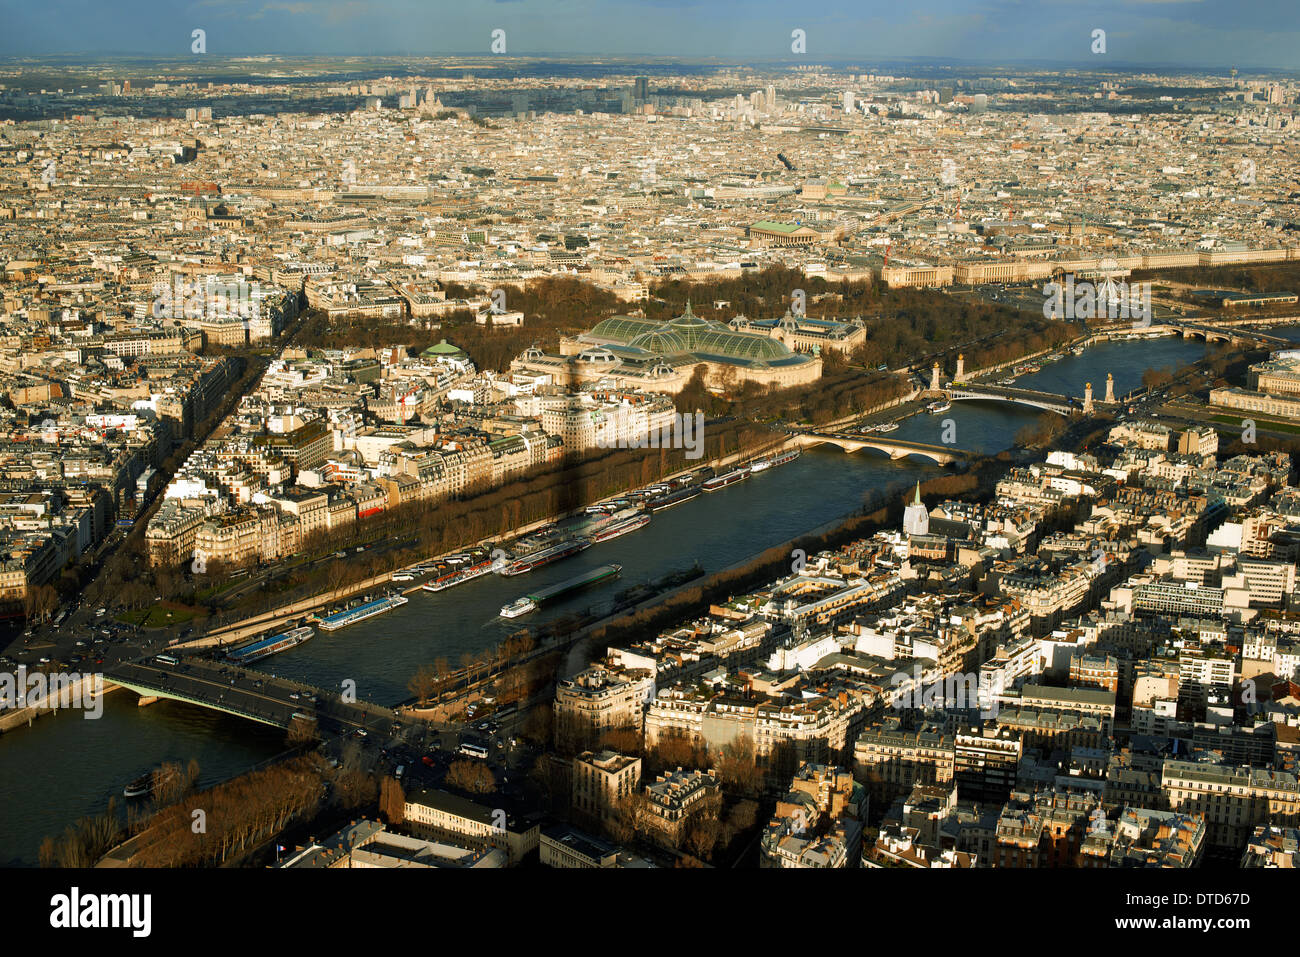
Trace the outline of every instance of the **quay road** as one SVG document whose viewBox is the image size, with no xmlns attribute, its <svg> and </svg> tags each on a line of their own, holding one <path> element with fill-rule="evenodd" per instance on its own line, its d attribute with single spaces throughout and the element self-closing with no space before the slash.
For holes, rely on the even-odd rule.
<svg viewBox="0 0 1300 957">
<path fill-rule="evenodd" d="M 226 663 L 195 658 L 181 658 L 174 664 L 163 663 L 154 658 L 121 663 L 105 673 L 105 681 L 134 691 L 141 695 L 170 699 L 216 710 L 271 726 L 288 729 L 295 713 L 314 719 L 321 733 L 343 735 L 365 732 L 386 739 L 401 722 L 398 714 L 389 708 L 363 701 L 345 702 L 339 694 Z"/>
</svg>

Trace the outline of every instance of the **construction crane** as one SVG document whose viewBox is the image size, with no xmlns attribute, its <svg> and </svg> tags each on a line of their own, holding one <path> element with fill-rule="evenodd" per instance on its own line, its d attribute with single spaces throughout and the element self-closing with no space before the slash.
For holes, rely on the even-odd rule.
<svg viewBox="0 0 1300 957">
<path fill-rule="evenodd" d="M 416 394 L 418 387 L 413 385 L 400 399 L 396 399 L 396 403 L 398 407 L 399 425 L 405 425 L 407 416 L 407 400 Z"/>
</svg>

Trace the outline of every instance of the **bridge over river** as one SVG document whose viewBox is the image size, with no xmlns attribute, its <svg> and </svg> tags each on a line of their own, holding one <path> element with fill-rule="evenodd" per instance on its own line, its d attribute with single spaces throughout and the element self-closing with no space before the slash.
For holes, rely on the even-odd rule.
<svg viewBox="0 0 1300 957">
<path fill-rule="evenodd" d="M 849 453 L 864 449 L 870 449 L 884 453 L 895 460 L 914 455 L 928 458 L 943 466 L 970 457 L 975 454 L 952 446 L 926 444 L 907 441 L 873 437 L 869 434 L 827 433 L 806 432 L 796 435 L 795 440 L 800 446 L 807 447 L 824 444 L 834 445 Z"/>
<path fill-rule="evenodd" d="M 991 385 L 958 385 L 954 384 L 942 392 L 951 401 L 1002 401 L 1041 409 L 1068 416 L 1072 411 L 1080 408 L 1078 401 L 1071 402 L 1069 398 L 1053 393 Z"/>
<path fill-rule="evenodd" d="M 387 737 L 399 716 L 391 709 L 363 701 L 344 701 L 340 694 L 222 662 L 190 657 L 175 657 L 165 655 L 119 664 L 105 674 L 105 681 L 134 691 L 143 697 L 165 698 L 219 711 L 266 725 L 288 729 L 297 714 L 314 721 L 320 732 L 344 735 L 361 730 Z"/>
</svg>

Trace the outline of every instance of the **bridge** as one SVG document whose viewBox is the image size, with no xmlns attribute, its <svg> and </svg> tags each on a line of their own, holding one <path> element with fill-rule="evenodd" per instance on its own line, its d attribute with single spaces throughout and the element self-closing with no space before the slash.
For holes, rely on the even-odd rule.
<svg viewBox="0 0 1300 957">
<path fill-rule="evenodd" d="M 943 391 L 946 398 L 952 401 L 1001 401 L 1034 407 L 1067 416 L 1080 407 L 1072 404 L 1059 394 L 1007 387 L 986 385 L 953 385 Z M 1094 399 L 1099 405 L 1101 400 Z"/>
<path fill-rule="evenodd" d="M 928 458 L 943 466 L 976 454 L 949 446 L 937 446 L 900 440 L 892 440 L 852 434 L 807 432 L 795 436 L 798 444 L 805 447 L 826 444 L 834 445 L 849 453 L 864 449 L 870 449 L 887 454 L 893 461 L 914 455 Z"/>
<path fill-rule="evenodd" d="M 1204 338 L 1207 343 L 1219 341 L 1234 343 L 1255 343 L 1272 348 L 1290 348 L 1295 346 L 1294 342 L 1251 329 L 1243 329 L 1227 323 L 1218 325 L 1195 321 L 1167 319 L 1143 331 L 1148 332 L 1166 330 L 1179 334 L 1184 338 Z"/>
<path fill-rule="evenodd" d="M 1256 342 L 1262 345 L 1275 348 L 1291 348 L 1296 344 L 1288 340 L 1251 329 L 1242 329 L 1229 326 L 1214 326 L 1197 323 L 1182 322 L 1173 325 L 1180 329 L 1184 338 L 1202 336 L 1209 342 L 1224 340 L 1232 342 Z"/>
<path fill-rule="evenodd" d="M 321 732 L 342 734 L 353 733 L 360 729 L 387 737 L 398 716 L 393 710 L 366 702 L 344 702 L 339 694 L 222 662 L 195 658 L 178 658 L 176 665 L 154 657 L 119 664 L 105 673 L 105 681 L 132 690 L 143 697 L 164 698 L 214 710 L 263 724 L 288 730 L 296 714 L 311 719 Z"/>
</svg>

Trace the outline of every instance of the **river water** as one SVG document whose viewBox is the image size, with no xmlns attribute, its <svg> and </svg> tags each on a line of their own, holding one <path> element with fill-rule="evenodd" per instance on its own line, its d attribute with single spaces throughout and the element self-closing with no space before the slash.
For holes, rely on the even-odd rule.
<svg viewBox="0 0 1300 957">
<path fill-rule="evenodd" d="M 860 509 L 867 495 L 899 491 L 938 468 L 924 459 L 893 461 L 867 450 L 849 455 L 831 446 L 811 448 L 792 463 L 654 515 L 647 527 L 535 572 L 510 578 L 491 575 L 435 595 L 417 590 L 406 605 L 386 615 L 331 633 L 319 631 L 309 643 L 261 662 L 261 669 L 328 688 L 353 679 L 359 698 L 390 705 L 410 697 L 406 685 L 419 666 L 442 656 L 457 666 L 463 653 L 483 650 L 524 625 L 543 622 L 566 612 L 606 606 L 618 590 L 699 563 L 706 572 L 716 571 Z M 226 778 L 284 749 L 281 732 L 214 712 L 166 701 L 139 709 L 134 693 L 119 691 L 108 696 L 102 718 L 86 721 L 78 712 L 49 716 L 0 739 L 0 864 L 35 864 L 40 842 L 83 815 L 100 812 L 126 782 L 166 760 L 199 760 L 202 783 Z M 1108 370 L 1115 376 L 1117 395 L 1140 385 L 1143 370 L 1194 361 L 1206 354 L 1204 341 L 1171 338 L 1101 344 L 1076 357 L 1069 355 L 1018 381 L 1020 386 L 1081 396 L 1088 380 L 1100 399 Z M 942 416 L 922 414 L 906 419 L 890 437 L 940 445 L 944 419 L 954 421 L 956 447 L 993 453 L 1011 446 L 1018 431 L 1038 418 L 1037 410 L 996 402 L 960 402 Z M 623 565 L 621 582 L 578 594 L 520 620 L 499 619 L 499 608 L 522 594 L 606 562 Z M 1274 332 L 1300 341 L 1300 327 Z"/>
</svg>

